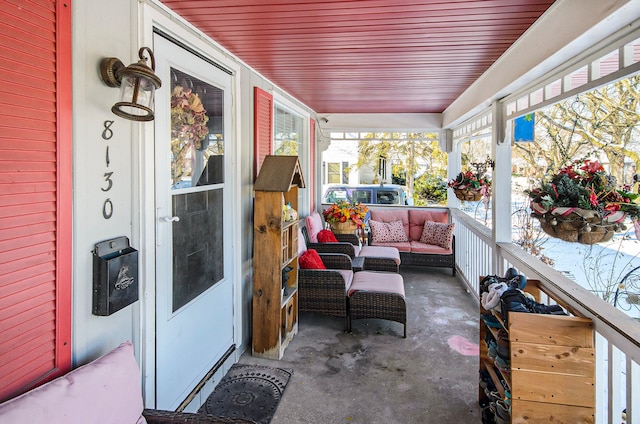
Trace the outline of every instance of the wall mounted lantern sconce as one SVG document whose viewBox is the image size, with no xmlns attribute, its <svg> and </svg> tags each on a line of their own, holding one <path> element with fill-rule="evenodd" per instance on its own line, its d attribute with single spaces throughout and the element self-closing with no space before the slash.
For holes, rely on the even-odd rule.
<svg viewBox="0 0 640 424">
<path fill-rule="evenodd" d="M 123 118 L 135 121 L 150 121 L 154 119 L 154 91 L 161 87 L 161 80 L 155 73 L 155 60 L 152 50 L 147 47 L 141 47 L 138 53 L 140 60 L 126 67 L 119 59 L 111 57 L 102 59 L 100 66 L 100 72 L 103 82 L 110 87 L 120 87 L 120 94 L 119 101 L 115 103 L 111 110 L 115 114 Z M 146 63 L 145 53 L 146 51 L 151 62 L 151 68 Z"/>
</svg>

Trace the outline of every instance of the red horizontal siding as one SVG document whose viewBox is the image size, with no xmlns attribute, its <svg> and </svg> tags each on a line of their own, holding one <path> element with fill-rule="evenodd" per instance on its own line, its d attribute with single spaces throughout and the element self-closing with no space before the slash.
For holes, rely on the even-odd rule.
<svg viewBox="0 0 640 424">
<path fill-rule="evenodd" d="M 37 233 L 24 237 L 19 237 L 13 238 L 9 240 L 0 241 L 0 253 L 7 252 L 15 249 L 19 249 L 33 245 L 49 242 L 55 241 L 55 235 L 48 231 L 45 232 Z M 30 228 L 34 228 L 31 225 Z"/>
<path fill-rule="evenodd" d="M 16 293 L 30 289 L 32 287 L 43 287 L 55 280 L 55 272 L 50 271 L 46 271 L 28 278 L 12 281 L 8 280 L 4 283 L 2 296 L 5 297 L 16 294 Z"/>
<path fill-rule="evenodd" d="M 46 254 L 53 258 L 55 253 L 55 241 L 50 243 L 46 243 L 36 244 L 26 247 L 20 248 L 16 248 L 2 255 L 2 261 L 16 262 L 27 258 L 36 257 L 42 254 Z"/>
<path fill-rule="evenodd" d="M 3 0 L 0 4 L 0 337 L 0 401 L 26 390 L 44 380 L 70 369 L 70 257 L 70 212 L 60 216 L 62 211 L 70 211 L 70 203 L 60 203 L 59 198 L 69 202 L 70 187 L 61 189 L 61 183 L 70 184 L 70 139 L 63 139 L 63 133 L 70 138 L 70 115 L 60 115 L 61 111 L 70 112 L 70 72 L 70 31 L 71 1 L 57 2 L 53 0 Z M 62 41 L 63 54 L 57 48 Z M 60 104 L 60 97 L 69 104 Z"/>
<path fill-rule="evenodd" d="M 21 240 L 25 237 L 30 237 L 34 235 L 39 235 L 43 233 L 49 233 L 55 230 L 55 225 L 52 225 L 52 223 L 40 223 L 35 225 L 31 225 L 27 227 L 22 227 L 14 228 L 7 230 L 0 229 L 0 244 L 4 245 L 5 243 L 8 244 L 15 240 Z M 9 233 L 15 236 L 10 238 L 4 236 Z M 55 232 L 53 232 L 53 233 L 55 237 Z"/>
</svg>

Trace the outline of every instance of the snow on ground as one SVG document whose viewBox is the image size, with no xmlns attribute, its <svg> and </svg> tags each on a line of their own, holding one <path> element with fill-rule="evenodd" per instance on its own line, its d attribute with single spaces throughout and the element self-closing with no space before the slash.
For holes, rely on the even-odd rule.
<svg viewBox="0 0 640 424">
<path fill-rule="evenodd" d="M 616 233 L 612 241 L 593 245 L 585 245 L 578 243 L 572 243 L 549 237 L 544 243 L 542 253 L 554 260 L 553 268 L 561 272 L 581 286 L 593 292 L 597 293 L 606 289 L 614 291 L 617 286 L 629 272 L 640 265 L 640 243 L 636 238 L 633 230 L 629 229 L 625 232 Z M 640 305 L 633 306 L 626 304 L 620 309 L 636 318 L 640 318 Z"/>
</svg>

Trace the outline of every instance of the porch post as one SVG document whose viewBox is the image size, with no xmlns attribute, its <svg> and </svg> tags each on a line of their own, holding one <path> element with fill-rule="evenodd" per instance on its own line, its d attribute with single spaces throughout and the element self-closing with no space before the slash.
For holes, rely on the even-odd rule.
<svg viewBox="0 0 640 424">
<path fill-rule="evenodd" d="M 491 156 L 495 164 L 493 171 L 492 182 L 492 232 L 494 244 L 492 262 L 493 274 L 502 275 L 505 271 L 503 261 L 498 257 L 495 242 L 510 242 L 512 229 L 511 220 L 511 125 L 506 122 L 503 103 L 496 101 L 492 105 L 493 128 L 492 133 L 492 148 Z"/>
<path fill-rule="evenodd" d="M 448 176 L 447 181 L 448 181 L 456 177 L 461 170 L 461 154 L 460 149 L 461 143 L 454 144 L 453 139 L 453 132 L 451 129 L 447 129 L 441 135 L 440 148 L 447 152 L 448 166 L 447 170 Z M 460 201 L 455 196 L 447 195 L 447 206 L 450 207 L 460 208 Z"/>
</svg>

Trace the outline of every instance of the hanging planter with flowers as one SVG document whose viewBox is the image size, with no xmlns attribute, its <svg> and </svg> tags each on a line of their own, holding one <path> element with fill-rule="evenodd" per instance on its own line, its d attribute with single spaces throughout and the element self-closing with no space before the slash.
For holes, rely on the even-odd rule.
<svg viewBox="0 0 640 424">
<path fill-rule="evenodd" d="M 532 217 L 538 219 L 544 232 L 551 236 L 567 241 L 591 244 L 610 241 L 616 231 L 627 229 L 622 222 L 628 217 L 635 222 L 640 218 L 640 205 L 636 202 L 638 195 L 631 192 L 629 186 L 617 190 L 615 177 L 608 175 L 598 161 L 578 160 L 564 167 L 547 182 L 542 182 L 540 187 L 525 191 L 531 199 Z"/>
<path fill-rule="evenodd" d="M 448 187 L 452 188 L 457 198 L 462 201 L 479 201 L 483 199 L 488 200 L 491 194 L 491 182 L 489 178 L 476 171 L 476 172 L 469 170 L 468 171 L 459 173 L 456 178 L 448 182 Z"/>
</svg>

